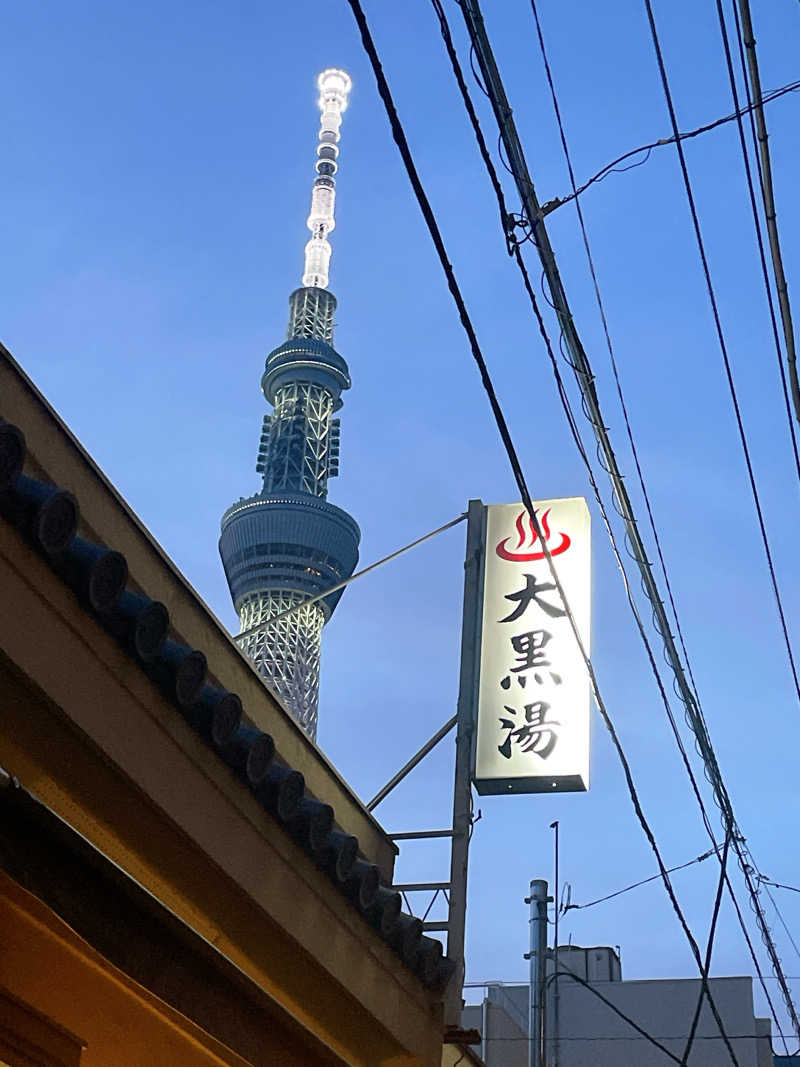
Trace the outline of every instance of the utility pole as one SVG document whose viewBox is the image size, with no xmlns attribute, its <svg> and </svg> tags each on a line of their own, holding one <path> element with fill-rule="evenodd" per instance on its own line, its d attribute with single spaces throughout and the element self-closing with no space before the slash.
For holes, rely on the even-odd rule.
<svg viewBox="0 0 800 1067">
<path fill-rule="evenodd" d="M 559 821 L 555 820 L 550 826 L 554 831 L 554 935 L 553 958 L 554 962 L 553 985 L 553 1027 L 551 1067 L 559 1067 L 559 1030 L 560 1020 L 559 1013 L 560 1009 L 559 970 L 559 922 L 560 900 L 559 865 Z"/>
<path fill-rule="evenodd" d="M 471 758 L 475 719 L 477 648 L 479 636 L 480 596 L 485 508 L 480 500 L 470 500 L 468 510 L 467 545 L 465 564 L 461 666 L 457 716 L 456 757 L 454 784 L 449 907 L 447 926 L 447 955 L 456 966 L 456 975 L 450 985 L 445 1005 L 445 1022 L 451 1025 L 459 1025 L 463 1006 L 462 992 L 465 973 L 464 945 L 465 941 L 467 878 L 472 816 Z"/>
<path fill-rule="evenodd" d="M 530 882 L 530 896 L 524 901 L 530 904 L 530 951 L 525 955 L 530 964 L 529 1028 L 529 1067 L 546 1067 L 545 1050 L 546 974 L 547 944 L 547 905 L 549 901 L 547 880 L 537 879 Z"/>
</svg>

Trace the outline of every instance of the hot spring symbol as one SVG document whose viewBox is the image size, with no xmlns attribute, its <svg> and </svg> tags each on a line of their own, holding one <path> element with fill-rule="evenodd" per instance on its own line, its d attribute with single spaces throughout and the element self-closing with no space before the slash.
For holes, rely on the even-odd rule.
<svg viewBox="0 0 800 1067">
<path fill-rule="evenodd" d="M 515 524 L 518 535 L 517 543 L 513 548 L 509 547 L 510 538 L 505 538 L 496 545 L 496 553 L 502 559 L 514 562 L 528 562 L 546 559 L 546 555 L 531 516 L 523 508 L 517 518 Z M 570 548 L 571 540 L 568 534 L 561 532 L 558 545 L 550 546 L 551 533 L 549 523 L 550 508 L 546 508 L 540 518 L 536 509 L 539 525 L 551 557 L 555 557 Z"/>
</svg>

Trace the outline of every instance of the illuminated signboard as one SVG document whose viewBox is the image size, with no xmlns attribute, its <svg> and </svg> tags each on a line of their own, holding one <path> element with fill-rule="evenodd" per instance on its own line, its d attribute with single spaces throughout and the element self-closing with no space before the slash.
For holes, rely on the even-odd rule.
<svg viewBox="0 0 800 1067">
<path fill-rule="evenodd" d="M 473 752 L 473 780 L 478 793 L 585 791 L 589 786 L 590 684 L 587 670 L 533 523 L 522 504 L 490 505 L 486 509 L 479 657 L 476 731 Z M 583 497 L 535 502 L 536 517 L 588 654 L 590 632 L 590 515 Z"/>
</svg>

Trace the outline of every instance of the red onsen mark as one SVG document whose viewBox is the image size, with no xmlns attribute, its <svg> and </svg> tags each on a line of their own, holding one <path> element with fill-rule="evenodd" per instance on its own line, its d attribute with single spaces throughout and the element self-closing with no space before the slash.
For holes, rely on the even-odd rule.
<svg viewBox="0 0 800 1067">
<path fill-rule="evenodd" d="M 518 516 L 515 523 L 518 534 L 517 545 L 512 549 L 507 546 L 511 538 L 504 538 L 496 547 L 496 552 L 499 557 L 506 560 L 516 562 L 525 562 L 546 559 L 544 550 L 535 551 L 539 538 L 531 518 L 524 509 Z M 568 549 L 571 543 L 570 537 L 565 533 L 560 533 L 561 541 L 556 547 L 549 547 L 550 531 L 548 519 L 551 509 L 547 508 L 539 520 L 539 524 L 551 556 L 559 555 Z"/>
</svg>

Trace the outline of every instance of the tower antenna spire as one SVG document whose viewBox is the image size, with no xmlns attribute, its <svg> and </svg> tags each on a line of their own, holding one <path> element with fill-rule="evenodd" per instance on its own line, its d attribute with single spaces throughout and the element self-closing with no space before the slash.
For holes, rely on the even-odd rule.
<svg viewBox="0 0 800 1067">
<path fill-rule="evenodd" d="M 312 190 L 311 208 L 307 221 L 311 236 L 305 247 L 305 263 L 302 281 L 304 287 L 327 288 L 331 250 L 327 235 L 334 229 L 335 181 L 342 114 L 346 110 L 352 82 L 348 74 L 338 68 L 328 68 L 318 76 L 317 83 L 319 89 L 320 127 L 316 167 L 317 175 Z"/>
</svg>

